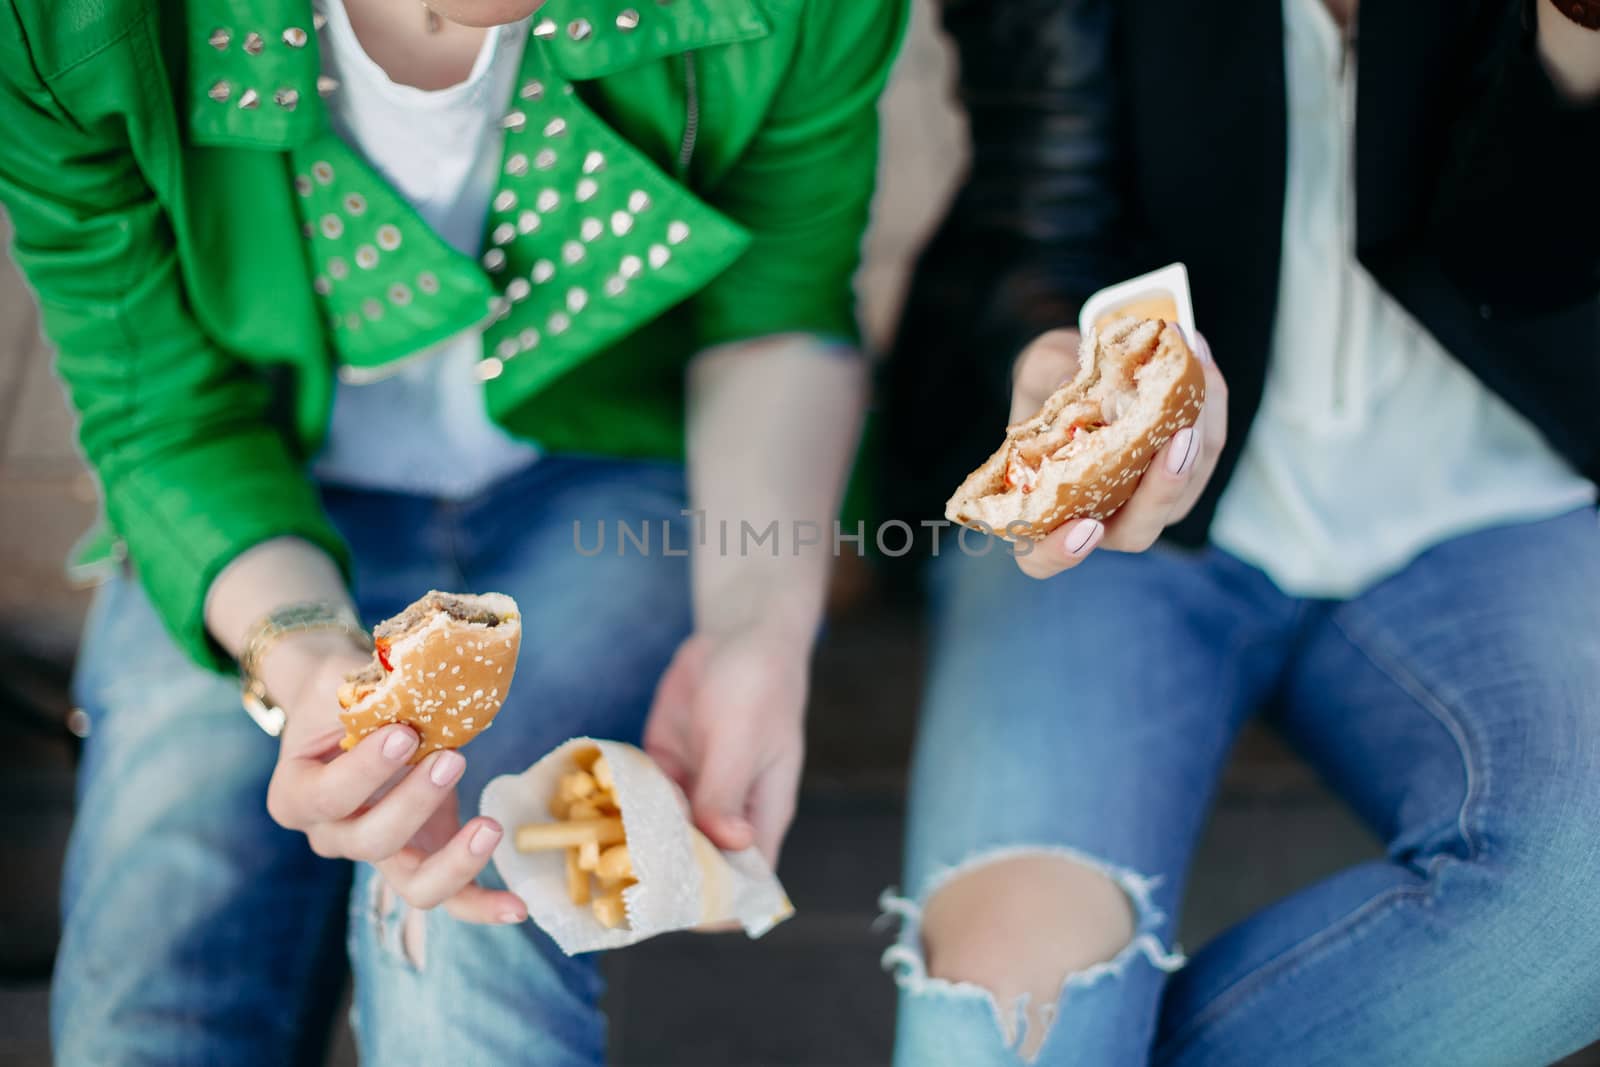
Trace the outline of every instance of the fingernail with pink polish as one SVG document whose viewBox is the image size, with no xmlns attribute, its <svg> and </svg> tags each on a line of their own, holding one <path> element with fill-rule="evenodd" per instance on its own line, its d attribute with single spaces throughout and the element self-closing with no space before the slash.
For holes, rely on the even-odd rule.
<svg viewBox="0 0 1600 1067">
<path fill-rule="evenodd" d="M 487 855 L 492 852 L 500 840 L 502 832 L 499 828 L 488 825 L 483 825 L 476 829 L 469 839 L 468 844 L 469 851 L 474 855 L 481 856 Z"/>
<path fill-rule="evenodd" d="M 1206 363 L 1214 363 L 1214 359 L 1212 351 L 1207 340 L 1202 336 L 1199 337 L 1198 345 L 1195 350 L 1200 359 Z"/>
<path fill-rule="evenodd" d="M 1103 524 L 1095 520 L 1085 520 L 1081 522 L 1067 538 L 1066 545 L 1067 554 L 1072 557 L 1083 557 L 1097 545 L 1105 533 Z"/>
<path fill-rule="evenodd" d="M 429 771 L 429 777 L 436 786 L 444 787 L 453 783 L 460 775 L 464 767 L 464 757 L 455 751 L 445 750 L 438 753 Z"/>
<path fill-rule="evenodd" d="M 1172 475 L 1180 476 L 1188 471 L 1198 450 L 1195 429 L 1191 427 L 1180 431 L 1173 437 L 1166 461 L 1167 468 Z"/>
<path fill-rule="evenodd" d="M 498 917 L 500 922 L 504 924 L 515 924 L 523 921 L 524 916 L 517 912 L 513 911 L 507 911 L 501 913 Z"/>
<path fill-rule="evenodd" d="M 382 753 L 385 758 L 394 761 L 398 761 L 409 757 L 417 745 L 417 736 L 408 729 L 398 728 L 391 731 L 382 744 Z"/>
</svg>

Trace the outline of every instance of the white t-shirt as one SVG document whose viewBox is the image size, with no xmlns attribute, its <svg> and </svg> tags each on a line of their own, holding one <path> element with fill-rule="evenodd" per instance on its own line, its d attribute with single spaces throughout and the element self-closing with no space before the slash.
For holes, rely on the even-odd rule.
<svg viewBox="0 0 1600 1067">
<path fill-rule="evenodd" d="M 362 49 L 340 0 L 328 0 L 322 41 L 325 69 L 341 83 L 328 102 L 334 130 L 404 196 L 443 240 L 470 257 L 478 256 L 495 183 L 504 132 L 499 121 L 509 100 L 528 35 L 525 22 L 491 29 L 466 81 L 441 91 L 427 91 L 394 83 Z M 456 499 L 467 497 L 538 458 L 538 449 L 505 433 L 488 419 L 476 364 L 482 356 L 482 336 L 476 328 L 394 364 L 392 375 L 367 384 L 338 383 L 327 443 L 313 464 L 314 475 L 329 484 L 399 491 Z"/>
<path fill-rule="evenodd" d="M 1428 547 L 1476 528 L 1548 517 L 1595 502 L 1596 488 L 1563 461 L 1520 414 L 1482 384 L 1374 281 L 1355 259 L 1353 153 L 1355 63 L 1322 0 L 1284 0 L 1288 119 L 1288 163 L 1277 320 L 1262 404 L 1210 532 L 1215 543 L 1266 571 L 1283 591 L 1302 596 L 1347 597 L 1400 570 Z"/>
</svg>

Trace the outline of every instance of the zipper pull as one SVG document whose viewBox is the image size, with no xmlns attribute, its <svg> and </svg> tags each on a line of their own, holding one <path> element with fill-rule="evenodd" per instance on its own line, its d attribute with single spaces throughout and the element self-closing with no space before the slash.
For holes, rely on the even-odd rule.
<svg viewBox="0 0 1600 1067">
<path fill-rule="evenodd" d="M 682 180 L 687 178 L 697 139 L 700 120 L 700 105 L 695 53 L 691 50 L 683 55 L 686 109 L 684 131 L 677 162 L 678 175 Z"/>
</svg>

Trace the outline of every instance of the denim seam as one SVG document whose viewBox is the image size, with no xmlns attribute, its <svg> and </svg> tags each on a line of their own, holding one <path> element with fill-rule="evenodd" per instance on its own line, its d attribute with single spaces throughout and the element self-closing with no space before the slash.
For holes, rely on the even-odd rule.
<svg viewBox="0 0 1600 1067">
<path fill-rule="evenodd" d="M 1260 992 L 1265 984 L 1303 965 L 1334 935 L 1346 935 L 1389 904 L 1402 903 L 1409 899 L 1426 900 L 1430 891 L 1426 885 L 1393 887 L 1370 899 L 1353 912 L 1305 938 L 1241 978 L 1217 996 L 1157 1051 L 1156 1062 L 1179 1050 L 1223 1014 L 1236 1009 Z M 1487 791 L 1487 769 L 1475 773 L 1470 736 L 1463 722 L 1427 687 L 1402 667 L 1397 660 L 1374 646 L 1382 643 L 1376 636 L 1365 642 L 1334 616 L 1329 621 L 1379 670 L 1444 727 L 1456 744 L 1468 782 L 1455 820 L 1468 850 L 1468 862 L 1480 859 L 1488 850 L 1471 831 L 1469 813 Z M 1449 855 L 1437 855 L 1426 873 L 1426 881 L 1435 881 L 1441 868 L 1453 860 Z"/>
<path fill-rule="evenodd" d="M 1473 829 L 1474 816 L 1489 793 L 1490 772 L 1486 762 L 1475 756 L 1482 747 L 1473 743 L 1469 727 L 1432 689 L 1404 667 L 1399 658 L 1389 653 L 1382 638 L 1375 634 L 1363 636 L 1333 616 L 1330 621 L 1370 662 L 1446 729 L 1457 747 L 1466 780 L 1466 787 L 1457 813 L 1456 824 L 1467 847 L 1467 860 L 1479 860 L 1488 854 L 1488 846 Z"/>
<path fill-rule="evenodd" d="M 1301 940 L 1239 979 L 1214 998 L 1171 1038 L 1161 1044 L 1152 1057 L 1152 1063 L 1166 1062 L 1222 1016 L 1242 1007 L 1265 989 L 1268 984 L 1297 970 L 1317 955 L 1319 951 L 1349 936 L 1362 924 L 1379 916 L 1392 904 L 1402 904 L 1409 900 L 1425 901 L 1429 894 L 1427 885 L 1393 887 L 1371 898 L 1342 918 Z M 1437 868 L 1450 861 L 1449 856 L 1438 856 L 1429 874 L 1430 881 L 1437 873 Z"/>
</svg>

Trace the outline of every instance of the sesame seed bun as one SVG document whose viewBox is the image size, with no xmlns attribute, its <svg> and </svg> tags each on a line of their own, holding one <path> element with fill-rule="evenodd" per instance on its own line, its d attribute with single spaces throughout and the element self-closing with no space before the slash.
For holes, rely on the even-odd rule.
<svg viewBox="0 0 1600 1067">
<path fill-rule="evenodd" d="M 375 629 L 374 663 L 347 679 L 338 694 L 347 735 L 340 743 L 346 751 L 372 732 L 393 722 L 406 724 L 418 732 L 421 742 L 411 762 L 416 763 L 435 750 L 459 748 L 488 727 L 499 710 L 513 678 L 521 639 L 520 615 L 513 599 L 502 594 L 462 595 L 433 591 Z"/>
<path fill-rule="evenodd" d="M 1037 415 L 1009 427 L 1004 444 L 963 482 L 946 506 L 949 520 L 1009 539 L 1039 540 L 1070 518 L 1106 519 L 1128 500 L 1156 453 L 1181 429 L 1195 424 L 1205 399 L 1204 371 L 1176 326 L 1163 320 L 1124 318 L 1086 336 L 1080 347 L 1078 373 L 1047 400 Z"/>
</svg>

